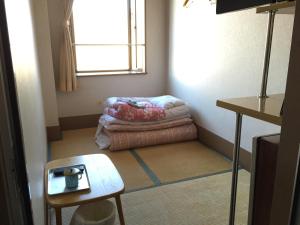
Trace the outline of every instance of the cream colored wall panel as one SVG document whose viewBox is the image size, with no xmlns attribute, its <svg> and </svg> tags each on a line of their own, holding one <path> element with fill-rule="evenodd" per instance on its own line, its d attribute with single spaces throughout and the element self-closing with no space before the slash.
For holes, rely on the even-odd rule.
<svg viewBox="0 0 300 225">
<path fill-rule="evenodd" d="M 34 9 L 35 25 L 36 38 L 37 46 L 37 50 L 39 65 L 39 69 L 41 76 L 42 91 L 44 104 L 45 118 L 46 126 L 59 126 L 58 118 L 58 114 L 55 83 L 54 77 L 54 73 L 52 55 L 50 36 L 49 22 L 48 15 L 47 0 L 34 0 L 33 11 Z"/>
<path fill-rule="evenodd" d="M 170 36 L 168 92 L 187 101 L 190 105 L 197 121 L 201 126 L 232 142 L 234 138 L 235 120 L 235 113 L 216 107 L 216 100 L 221 99 L 259 95 L 261 83 L 268 18 L 266 14 L 256 14 L 255 9 L 219 15 L 215 14 L 215 5 L 211 5 L 209 1 L 196 0 L 187 8 L 182 7 L 182 2 L 178 0 L 171 0 L 170 11 Z M 275 21 L 274 36 L 271 59 L 268 94 L 285 92 L 285 87 L 289 57 L 291 37 L 294 15 L 277 15 Z M 252 137 L 263 134 L 280 132 L 280 127 L 246 117 L 243 121 L 242 138 L 242 147 L 250 151 L 252 147 Z"/>
<path fill-rule="evenodd" d="M 21 124 L 25 154 L 26 165 L 30 190 L 34 224 L 37 225 L 43 225 L 45 221 L 44 206 L 44 193 L 43 174 L 44 168 L 47 158 L 47 150 L 46 135 L 42 95 L 41 84 L 41 76 L 38 68 L 37 49 L 33 24 L 32 14 L 33 0 L 7 0 L 5 1 L 12 58 L 15 77 Z"/>
</svg>

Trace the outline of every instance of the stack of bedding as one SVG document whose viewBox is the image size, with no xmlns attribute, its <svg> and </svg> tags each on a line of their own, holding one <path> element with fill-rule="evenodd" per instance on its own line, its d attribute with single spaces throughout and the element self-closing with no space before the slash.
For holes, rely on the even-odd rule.
<svg viewBox="0 0 300 225">
<path fill-rule="evenodd" d="M 165 96 L 153 97 L 149 98 L 133 97 L 112 97 L 107 99 L 105 103 L 105 107 L 103 115 L 99 118 L 99 123 L 96 135 L 96 142 L 101 149 L 108 149 L 112 151 L 138 147 L 142 147 L 159 144 L 163 144 L 196 139 L 197 135 L 197 130 L 190 115 L 189 110 L 185 102 L 172 96 L 167 95 Z"/>
</svg>

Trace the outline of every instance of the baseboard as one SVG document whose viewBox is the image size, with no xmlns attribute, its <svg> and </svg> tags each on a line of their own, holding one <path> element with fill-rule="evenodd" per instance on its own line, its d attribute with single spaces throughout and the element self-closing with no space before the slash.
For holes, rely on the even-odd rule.
<svg viewBox="0 0 300 225">
<path fill-rule="evenodd" d="M 199 141 L 211 148 L 222 154 L 228 158 L 231 159 L 233 158 L 233 143 L 230 142 L 217 135 L 206 129 L 200 126 L 196 126 L 198 127 L 198 133 Z M 240 165 L 249 172 L 251 169 L 251 153 L 242 148 L 240 150 Z"/>
<path fill-rule="evenodd" d="M 62 131 L 67 130 L 79 129 L 95 127 L 98 125 L 99 117 L 100 119 L 100 114 L 95 114 L 91 115 L 87 115 L 68 117 L 63 117 L 59 118 L 60 126 Z"/>
<path fill-rule="evenodd" d="M 60 140 L 62 139 L 62 134 L 60 126 L 52 126 L 50 127 L 46 127 L 47 134 L 47 138 L 48 142 Z"/>
</svg>

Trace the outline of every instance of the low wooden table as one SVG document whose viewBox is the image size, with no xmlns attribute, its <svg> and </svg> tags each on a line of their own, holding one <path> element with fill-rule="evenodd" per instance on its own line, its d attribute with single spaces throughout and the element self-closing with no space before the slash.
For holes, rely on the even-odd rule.
<svg viewBox="0 0 300 225">
<path fill-rule="evenodd" d="M 125 225 L 121 203 L 120 194 L 124 193 L 125 189 L 123 181 L 117 170 L 111 161 L 106 155 L 102 154 L 94 154 L 90 155 L 85 155 L 72 157 L 51 161 L 46 164 L 44 175 L 45 188 L 45 192 L 46 200 L 49 205 L 55 209 L 56 215 L 56 225 L 62 225 L 61 208 L 66 207 L 85 204 L 105 199 L 111 198 L 115 198 L 121 225 Z M 90 190 L 86 191 L 82 191 L 51 196 L 48 195 L 48 170 L 60 167 L 65 167 L 74 165 L 83 164 L 86 166 L 90 184 Z"/>
</svg>

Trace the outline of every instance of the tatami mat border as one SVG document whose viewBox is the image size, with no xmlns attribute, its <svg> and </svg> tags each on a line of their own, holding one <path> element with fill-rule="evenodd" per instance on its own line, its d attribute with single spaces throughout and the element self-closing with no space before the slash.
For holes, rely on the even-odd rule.
<svg viewBox="0 0 300 225">
<path fill-rule="evenodd" d="M 128 193 L 139 191 L 145 190 L 153 188 L 155 188 L 168 185 L 174 184 L 187 181 L 195 180 L 197 179 L 209 177 L 222 174 L 231 173 L 231 169 L 229 170 L 219 171 L 219 172 L 203 175 L 192 177 L 182 179 L 170 182 L 162 183 L 161 183 L 158 185 L 147 187 L 137 189 L 133 189 L 128 191 L 125 192 Z M 239 170 L 243 170 L 243 168 L 239 168 Z"/>
<path fill-rule="evenodd" d="M 232 169 L 225 170 L 212 173 L 208 173 L 208 174 L 190 177 L 185 178 L 174 181 L 168 182 L 161 182 L 159 178 L 157 176 L 144 161 L 133 148 L 130 152 L 144 170 L 145 172 L 149 177 L 155 185 L 153 186 L 146 187 L 134 189 L 125 192 L 128 193 L 149 189 L 167 185 L 192 180 L 208 177 L 216 175 L 228 173 L 232 171 Z M 242 168 L 238 169 L 241 170 Z"/>
<path fill-rule="evenodd" d="M 144 161 L 133 148 L 131 151 L 130 149 L 130 152 L 137 161 L 141 167 L 142 167 L 145 172 L 149 177 L 155 185 L 156 186 L 160 185 L 161 183 L 161 182 L 157 176 L 156 175 Z"/>
</svg>

